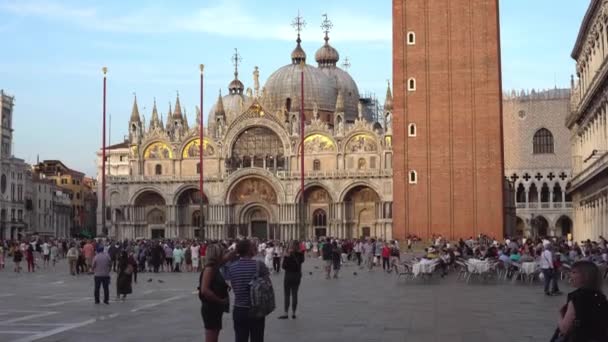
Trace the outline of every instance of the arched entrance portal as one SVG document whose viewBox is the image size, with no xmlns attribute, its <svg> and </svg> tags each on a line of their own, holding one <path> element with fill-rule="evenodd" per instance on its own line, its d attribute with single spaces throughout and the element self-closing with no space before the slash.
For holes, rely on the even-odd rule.
<svg viewBox="0 0 608 342">
<path fill-rule="evenodd" d="M 239 231 L 240 235 L 245 236 L 249 236 L 258 238 L 263 239 L 274 238 L 274 234 L 271 234 L 269 222 L 270 218 L 266 210 L 258 206 L 254 206 L 254 207 L 247 209 L 244 214 L 243 221 L 247 224 L 242 224 Z"/>
<path fill-rule="evenodd" d="M 346 213 L 347 234 L 351 237 L 361 237 L 378 236 L 378 232 L 376 231 L 377 207 L 380 203 L 379 195 L 372 189 L 366 186 L 356 186 L 348 191 L 344 198 Z"/>
<path fill-rule="evenodd" d="M 525 224 L 524 220 L 519 217 L 516 218 L 515 236 L 518 237 L 522 237 L 524 236 L 525 228 Z"/>
<path fill-rule="evenodd" d="M 549 225 L 547 220 L 542 216 L 536 216 L 533 220 L 533 229 L 536 234 L 535 235 L 537 236 L 544 237 L 548 236 L 548 229 Z"/>
<path fill-rule="evenodd" d="M 200 203 L 200 191 L 196 188 L 187 188 L 180 193 L 176 200 L 177 210 L 177 224 L 179 236 L 189 237 L 204 238 L 203 234 L 201 234 L 200 229 L 201 219 L 205 224 L 205 210 L 204 210 L 201 218 Z M 203 201 L 204 209 L 208 203 L 206 196 L 203 195 Z"/>
<path fill-rule="evenodd" d="M 147 190 L 138 195 L 134 202 L 134 207 L 143 209 L 144 219 L 147 225 L 146 232 L 142 231 L 136 234 L 136 236 L 149 236 L 153 239 L 157 239 L 166 237 L 166 203 L 164 198 L 158 193 L 151 190 Z"/>
<path fill-rule="evenodd" d="M 276 223 L 272 211 L 277 204 L 277 195 L 272 185 L 262 178 L 250 177 L 239 181 L 230 191 L 228 199 L 229 204 L 233 206 L 239 215 L 239 221 L 237 226 L 229 230 L 229 235 L 249 236 L 264 239 L 272 239 L 279 238 Z"/>
<path fill-rule="evenodd" d="M 567 237 L 569 233 L 570 235 L 572 232 L 572 221 L 569 217 L 564 215 L 559 218 L 556 223 L 556 236 L 560 237 Z"/>
<path fill-rule="evenodd" d="M 312 228 L 312 232 L 305 234 L 309 237 L 311 233 L 316 237 L 328 236 L 328 217 L 329 207 L 332 200 L 330 195 L 324 187 L 317 185 L 313 185 L 306 189 L 305 190 L 306 220 L 307 229 Z M 300 199 L 298 197 L 298 203 L 300 203 Z"/>
</svg>

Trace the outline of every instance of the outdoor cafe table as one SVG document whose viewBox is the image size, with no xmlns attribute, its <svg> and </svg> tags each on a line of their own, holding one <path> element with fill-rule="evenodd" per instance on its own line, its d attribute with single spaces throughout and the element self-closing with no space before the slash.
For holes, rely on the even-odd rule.
<svg viewBox="0 0 608 342">
<path fill-rule="evenodd" d="M 489 272 L 491 267 L 489 262 L 484 260 L 474 259 L 470 259 L 469 258 L 468 263 L 469 272 L 474 273 L 482 274 L 488 272 Z"/>
<path fill-rule="evenodd" d="M 427 259 L 423 259 L 416 263 L 414 264 L 412 268 L 412 272 L 416 278 L 419 274 L 429 274 L 433 272 L 437 264 L 436 260 Z"/>
</svg>

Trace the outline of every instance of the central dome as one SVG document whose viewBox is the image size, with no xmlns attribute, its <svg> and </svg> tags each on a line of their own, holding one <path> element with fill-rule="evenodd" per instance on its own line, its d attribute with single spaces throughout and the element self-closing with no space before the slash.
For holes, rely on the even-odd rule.
<svg viewBox="0 0 608 342">
<path fill-rule="evenodd" d="M 301 82 L 302 67 L 304 74 L 304 110 L 307 120 L 312 119 L 314 109 L 316 104 L 321 119 L 331 124 L 333 123 L 332 119 L 335 108 L 338 91 L 336 81 L 331 78 L 318 68 L 305 64 L 291 64 L 282 67 L 269 76 L 264 88 L 264 92 L 262 101 L 262 106 L 273 113 L 286 108 L 291 112 L 297 112 L 300 110 Z"/>
</svg>

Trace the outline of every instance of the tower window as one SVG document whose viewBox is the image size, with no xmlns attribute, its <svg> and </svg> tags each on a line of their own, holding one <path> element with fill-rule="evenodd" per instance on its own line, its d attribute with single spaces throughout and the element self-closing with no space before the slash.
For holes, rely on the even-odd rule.
<svg viewBox="0 0 608 342">
<path fill-rule="evenodd" d="M 410 78 L 408 81 L 408 91 L 415 91 L 416 89 L 416 82 L 415 78 Z"/>
<path fill-rule="evenodd" d="M 200 174 L 201 169 L 200 168 L 200 162 L 196 164 L 196 174 Z"/>
<path fill-rule="evenodd" d="M 155 167 L 155 175 L 162 175 L 162 166 L 159 164 L 158 163 Z"/>
<path fill-rule="evenodd" d="M 409 172 L 409 184 L 417 184 L 417 172 L 413 170 Z"/>
<path fill-rule="evenodd" d="M 416 137 L 417 135 L 417 131 L 416 124 L 414 123 L 410 123 L 408 127 L 408 136 L 411 137 Z"/>
<path fill-rule="evenodd" d="M 407 44 L 410 45 L 415 45 L 416 41 L 415 33 L 413 32 L 408 32 L 407 37 Z"/>
<path fill-rule="evenodd" d="M 320 171 L 321 169 L 321 164 L 320 160 L 316 159 L 313 162 L 313 171 Z"/>
</svg>

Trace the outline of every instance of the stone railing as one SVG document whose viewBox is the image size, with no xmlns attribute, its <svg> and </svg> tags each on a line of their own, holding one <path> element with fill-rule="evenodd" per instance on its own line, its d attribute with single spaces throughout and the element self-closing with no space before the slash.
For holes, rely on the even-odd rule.
<svg viewBox="0 0 608 342">
<path fill-rule="evenodd" d="M 375 178 L 392 177 L 393 173 L 391 169 L 374 169 L 370 170 L 343 170 L 321 171 L 304 171 L 304 178 L 308 180 L 313 179 L 340 179 Z M 180 176 L 178 175 L 155 175 L 151 176 L 135 175 L 130 176 L 108 176 L 108 182 L 125 183 L 160 182 L 180 182 L 199 181 L 199 175 Z M 300 171 L 282 171 L 265 169 L 276 176 L 279 180 L 291 180 L 300 179 L 301 175 Z M 204 182 L 225 180 L 231 174 L 227 172 L 225 173 L 210 175 L 204 175 Z"/>
<path fill-rule="evenodd" d="M 539 202 L 529 203 L 527 205 L 523 202 L 517 202 L 515 205 L 517 210 L 518 209 L 538 209 L 539 207 L 542 209 L 556 209 L 571 208 L 573 207 L 572 202 L 557 202 L 551 203 L 545 202 L 537 203 Z"/>
</svg>

